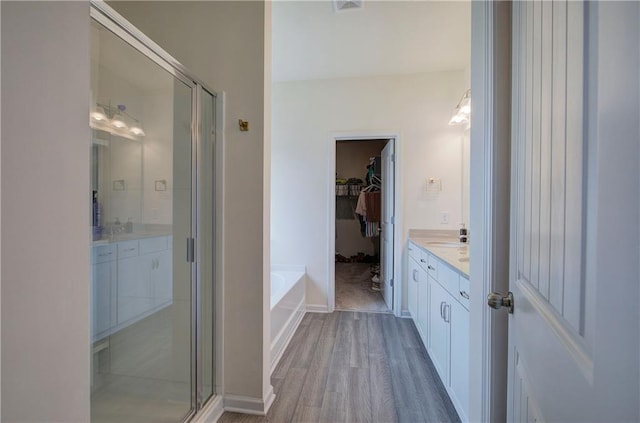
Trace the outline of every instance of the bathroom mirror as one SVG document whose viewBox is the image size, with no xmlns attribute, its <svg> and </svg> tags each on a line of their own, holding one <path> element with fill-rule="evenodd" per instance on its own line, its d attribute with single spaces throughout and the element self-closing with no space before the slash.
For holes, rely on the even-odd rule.
<svg viewBox="0 0 640 423">
<path fill-rule="evenodd" d="M 97 200 L 100 208 L 101 234 L 96 239 L 111 237 L 115 225 L 124 225 L 128 222 L 142 222 L 144 204 L 142 166 L 143 168 L 142 143 L 97 130 L 93 130 L 94 138 L 92 145 L 92 191 L 97 192 Z"/>
<path fill-rule="evenodd" d="M 470 130 L 467 126 L 464 131 L 462 138 L 462 162 L 461 169 L 462 167 L 461 208 L 461 212 L 462 218 L 468 229 L 470 225 Z"/>
</svg>

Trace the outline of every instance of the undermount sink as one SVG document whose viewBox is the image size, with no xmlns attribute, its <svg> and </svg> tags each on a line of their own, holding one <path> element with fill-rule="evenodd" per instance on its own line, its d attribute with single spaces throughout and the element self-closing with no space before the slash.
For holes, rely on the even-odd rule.
<svg viewBox="0 0 640 423">
<path fill-rule="evenodd" d="M 444 247 L 455 248 L 464 247 L 468 246 L 468 243 L 455 242 L 441 241 L 434 241 L 430 242 L 427 242 L 427 245 L 430 245 L 436 247 Z"/>
</svg>

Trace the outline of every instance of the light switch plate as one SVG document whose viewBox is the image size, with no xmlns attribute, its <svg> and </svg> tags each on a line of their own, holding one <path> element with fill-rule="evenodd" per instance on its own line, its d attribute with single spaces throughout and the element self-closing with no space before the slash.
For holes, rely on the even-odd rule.
<svg viewBox="0 0 640 423">
<path fill-rule="evenodd" d="M 444 212 L 440 212 L 440 223 L 443 224 L 448 224 L 449 222 L 449 214 L 450 213 L 442 211 Z"/>
</svg>

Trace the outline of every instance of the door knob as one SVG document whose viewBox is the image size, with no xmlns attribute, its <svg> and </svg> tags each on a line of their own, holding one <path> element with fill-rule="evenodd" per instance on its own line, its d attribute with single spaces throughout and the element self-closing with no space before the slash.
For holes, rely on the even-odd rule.
<svg viewBox="0 0 640 423">
<path fill-rule="evenodd" d="M 513 315 L 514 305 L 514 301 L 512 292 L 508 292 L 507 296 L 503 296 L 499 293 L 491 292 L 487 297 L 487 302 L 489 306 L 494 309 L 499 309 L 503 307 L 507 308 L 509 313 Z"/>
</svg>

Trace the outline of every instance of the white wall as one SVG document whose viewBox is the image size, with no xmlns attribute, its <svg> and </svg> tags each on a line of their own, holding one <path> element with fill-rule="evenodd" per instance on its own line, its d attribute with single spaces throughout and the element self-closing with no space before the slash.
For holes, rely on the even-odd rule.
<svg viewBox="0 0 640 423">
<path fill-rule="evenodd" d="M 263 204 L 268 201 L 263 185 L 264 153 L 268 154 L 268 145 L 264 139 L 264 122 L 265 4 L 259 1 L 173 2 L 109 2 L 113 7 L 217 92 L 225 91 L 224 175 L 225 185 L 224 194 L 223 227 L 217 235 L 222 237 L 224 297 L 224 382 L 225 396 L 245 397 L 258 401 L 268 397 L 269 383 L 264 381 L 268 374 L 268 355 L 263 350 L 265 309 L 264 292 L 269 292 L 269 278 L 263 279 L 263 255 L 268 254 L 263 243 Z M 250 132 L 239 132 L 238 119 L 249 120 Z"/>
<path fill-rule="evenodd" d="M 464 71 L 410 75 L 273 83 L 272 176 L 271 214 L 272 262 L 280 264 L 303 264 L 307 266 L 308 277 L 307 304 L 327 306 L 328 256 L 327 245 L 328 241 L 327 226 L 329 200 L 327 186 L 334 181 L 328 179 L 329 142 L 332 132 L 359 131 L 396 132 L 400 134 L 399 149 L 404 211 L 402 232 L 406 238 L 409 228 L 457 229 L 460 220 L 461 156 L 463 128 L 448 126 L 450 115 L 465 90 Z M 435 195 L 426 192 L 427 177 L 440 177 L 443 190 Z M 442 210 L 450 213 L 450 225 L 440 225 L 438 215 Z"/>
<path fill-rule="evenodd" d="M 172 163 L 174 148 L 172 136 L 174 132 L 174 121 L 173 104 L 174 94 L 173 83 L 164 89 L 145 93 L 143 100 L 143 109 L 142 120 L 146 134 L 143 143 L 143 197 L 143 215 L 142 222 L 148 224 L 171 224 L 173 220 L 173 191 L 175 186 Z M 166 191 L 155 191 L 155 180 L 167 180 Z"/>
<path fill-rule="evenodd" d="M 90 238 L 89 149 L 88 105 L 89 101 L 89 2 L 68 2 L 2 2 L 2 192 L 2 421 L 42 422 L 46 421 L 89 422 L 89 242 Z"/>
</svg>

